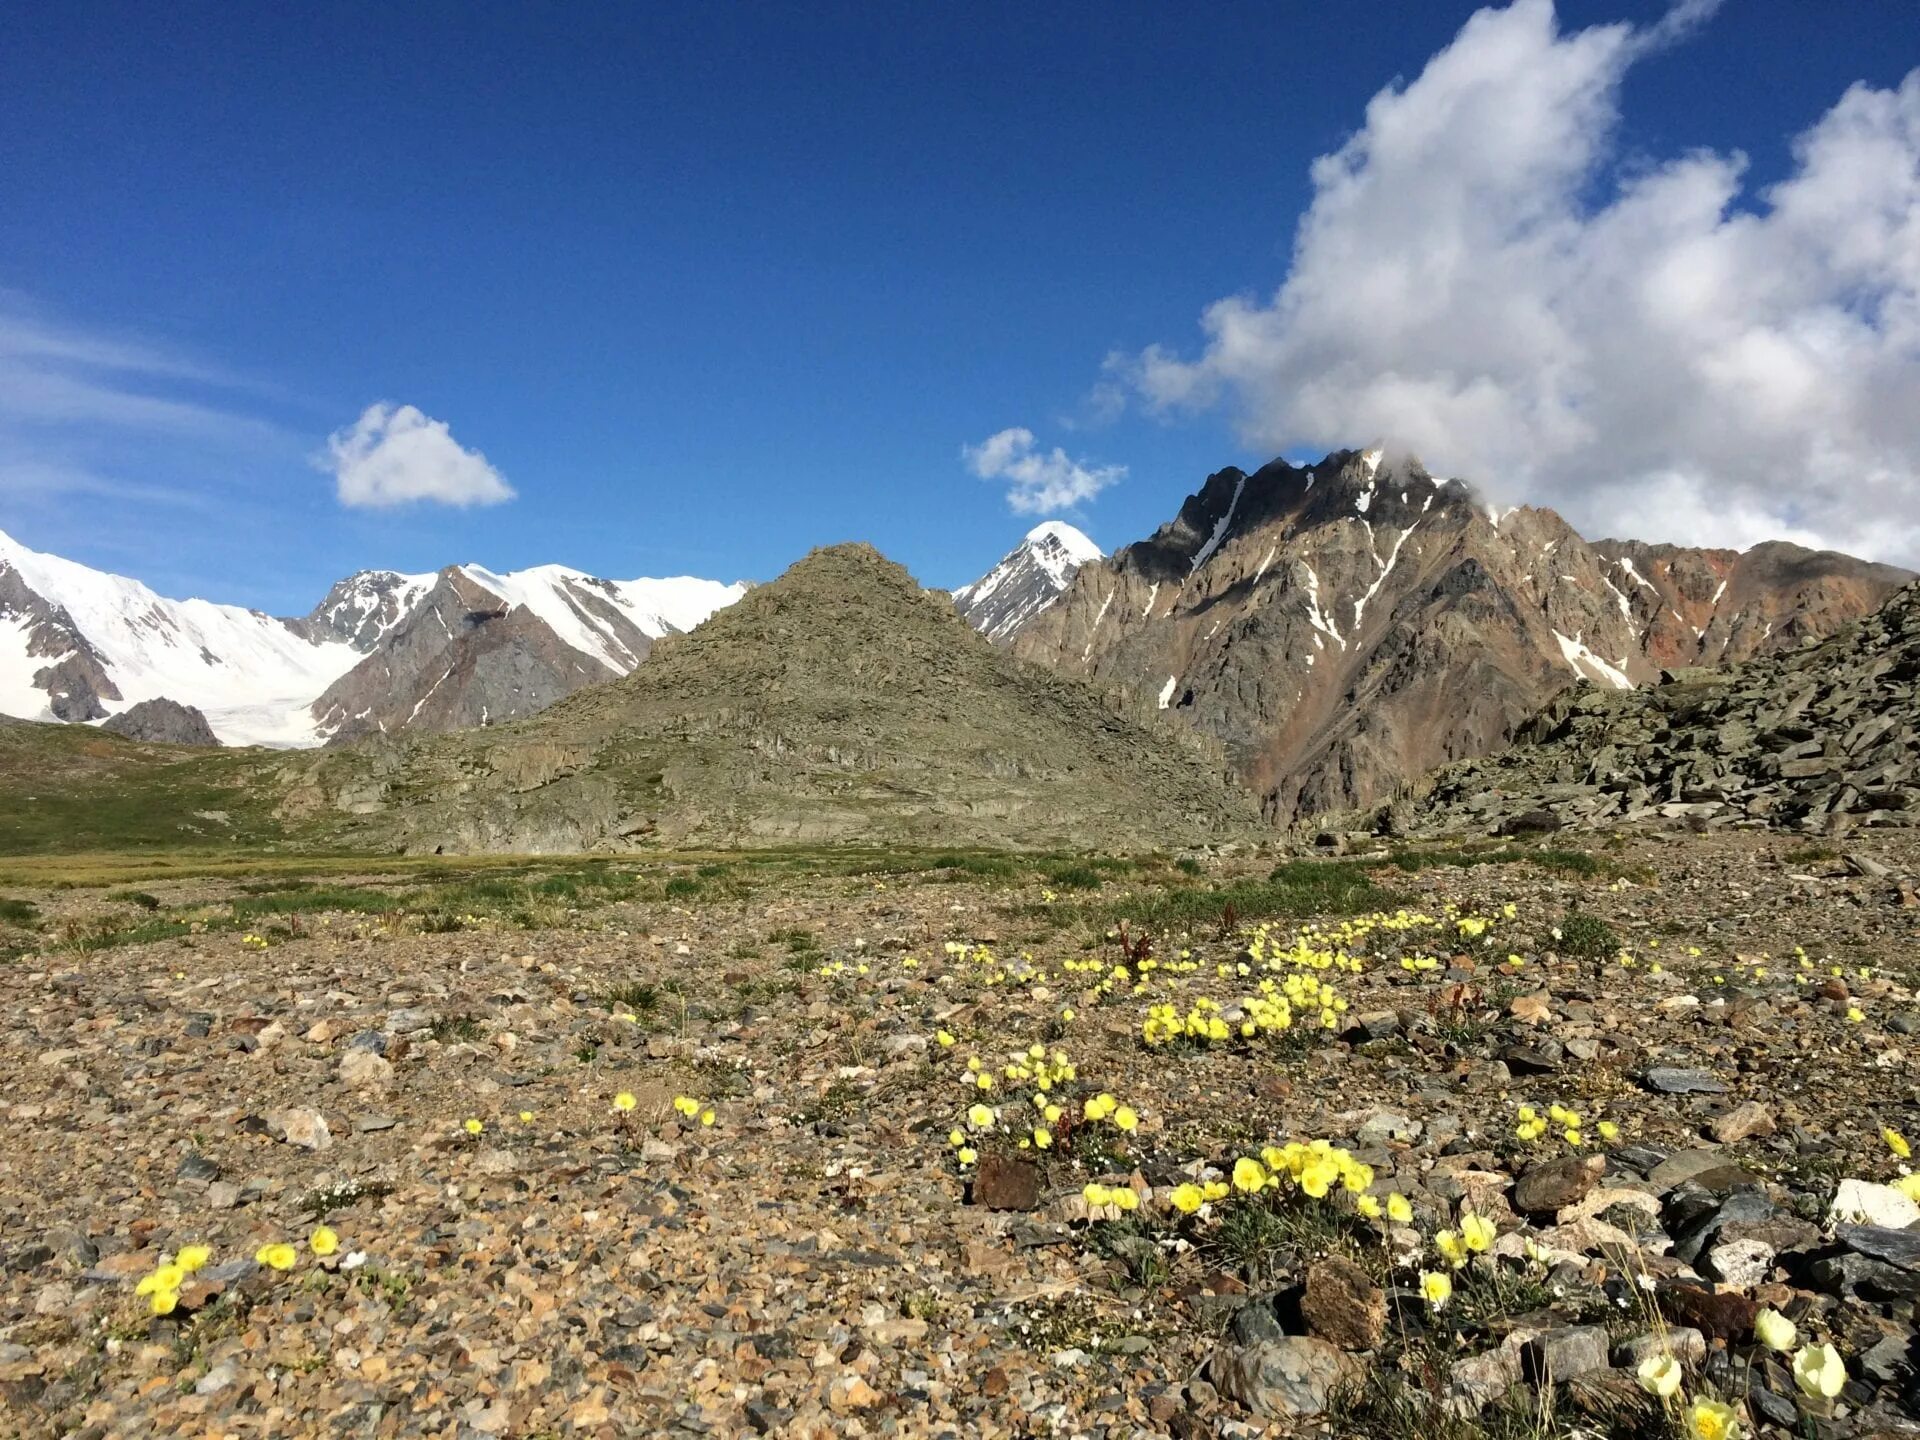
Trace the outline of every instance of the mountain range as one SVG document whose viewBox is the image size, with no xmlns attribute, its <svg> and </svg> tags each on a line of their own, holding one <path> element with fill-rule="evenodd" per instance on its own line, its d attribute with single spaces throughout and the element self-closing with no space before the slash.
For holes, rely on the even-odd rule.
<svg viewBox="0 0 1920 1440">
<path fill-rule="evenodd" d="M 986 704 L 968 688 L 1050 673 L 1100 742 L 1116 709 L 1153 734 L 1184 727 L 1273 825 L 1389 799 L 1442 765 L 1503 752 L 1532 715 L 1571 686 L 1629 690 L 1679 668 L 1728 666 L 1819 642 L 1873 611 L 1910 575 L 1892 567 L 1774 541 L 1742 552 L 1581 537 L 1552 510 L 1493 507 L 1467 482 L 1431 476 L 1416 459 L 1348 449 L 1315 463 L 1217 471 L 1155 533 L 1110 555 L 1063 521 L 1037 525 L 987 575 L 937 601 L 1019 665 L 1005 674 L 951 654 L 901 681 L 930 694 L 944 673 L 949 708 Z M 340 581 L 308 616 L 287 619 L 197 600 L 165 601 L 143 585 L 31 551 L 0 535 L 0 715 L 94 723 L 135 740 L 370 749 L 366 765 L 286 771 L 297 788 L 318 786 L 321 809 L 388 808 L 395 765 L 463 791 L 586 793 L 551 781 L 583 764 L 578 729 L 620 696 L 634 734 L 724 734 L 762 765 L 681 766 L 677 806 L 712 784 L 705 819 L 601 791 L 581 839 L 630 822 L 685 834 L 852 833 L 818 774 L 778 757 L 840 754 L 866 814 L 889 792 L 916 815 L 1010 815 L 1020 807 L 1008 792 L 983 798 L 933 745 L 970 747 L 982 764 L 1033 777 L 1070 773 L 1056 755 L 1041 763 L 1008 748 L 1020 725 L 963 742 L 914 713 L 875 710 L 798 685 L 796 662 L 764 663 L 747 622 L 702 625 L 746 596 L 749 587 L 696 579 L 609 581 L 555 565 L 499 574 L 470 563 L 426 575 L 367 570 Z M 895 602 L 905 573 L 832 551 L 783 590 L 812 598 L 786 609 L 843 629 L 828 641 L 783 630 L 789 650 L 834 668 L 834 649 L 866 644 L 854 612 L 869 603 L 939 650 Z M 514 834 L 552 849 L 571 822 L 526 820 L 527 804 L 499 801 L 512 820 L 461 818 L 461 844 L 484 845 Z M 484 728 L 485 744 L 397 750 L 377 742 Z M 768 819 L 784 786 L 840 820 Z M 669 684 L 683 709 L 656 716 L 646 697 Z M 649 658 L 663 640 L 678 658 L 664 670 Z M 612 686 L 646 665 L 646 685 Z M 823 587 L 835 575 L 847 591 L 830 602 Z M 832 716 L 853 727 L 835 743 Z"/>
<path fill-rule="evenodd" d="M 1370 451 L 1339 451 L 1308 467 L 1277 461 L 1250 474 L 1232 467 L 1213 474 L 1153 536 L 1080 566 L 1058 598 L 998 637 L 1019 656 L 1117 693 L 1138 712 L 1163 711 L 1218 741 L 1272 823 L 1368 803 L 1448 762 L 1497 751 L 1556 693 L 1579 682 L 1622 689 L 1649 683 L 1671 666 L 1723 666 L 1824 638 L 1873 610 L 1911 575 L 1897 568 L 1775 541 L 1741 552 L 1583 538 L 1550 509 L 1493 509 L 1469 483 L 1430 476 L 1417 460 Z"/>
<path fill-rule="evenodd" d="M 687 577 L 612 581 L 553 564 L 500 575 L 472 563 L 421 575 L 371 569 L 342 579 L 306 617 L 278 618 L 235 606 L 160 597 L 142 583 L 30 550 L 0 532 L 0 714 L 34 720 L 101 721 L 135 739 L 213 738 L 228 745 L 308 746 L 406 729 L 437 730 L 489 725 L 535 712 L 575 689 L 626 674 L 644 659 L 655 640 L 688 630 L 745 593 L 746 586 Z"/>
</svg>

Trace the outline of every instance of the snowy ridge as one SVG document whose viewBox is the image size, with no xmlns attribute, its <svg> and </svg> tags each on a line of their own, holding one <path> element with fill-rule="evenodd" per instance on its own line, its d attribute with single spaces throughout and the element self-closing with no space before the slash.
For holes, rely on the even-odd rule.
<svg viewBox="0 0 1920 1440">
<path fill-rule="evenodd" d="M 0 608 L 0 715 L 53 721 L 48 694 L 33 678 L 65 657 L 27 654 L 32 631 L 61 633 L 48 617 L 63 615 L 120 697 L 99 696 L 99 706 L 112 716 L 143 700 L 166 698 L 203 711 L 221 743 L 300 747 L 317 745 L 326 738 L 311 707 L 424 605 L 442 577 L 376 570 L 359 572 L 336 585 L 312 615 L 297 621 L 197 599 L 161 598 L 143 583 L 28 549 L 0 531 L 0 577 L 16 575 L 29 596 L 26 615 Z M 524 607 L 548 626 L 563 643 L 624 675 L 638 662 L 606 617 L 616 616 L 650 640 L 691 629 L 744 594 L 746 587 L 690 577 L 606 581 L 556 564 L 501 574 L 470 564 L 458 572 L 511 607 Z M 447 644 L 455 638 L 434 610 Z"/>
<path fill-rule="evenodd" d="M 1006 640 L 1063 594 L 1081 567 L 1104 557 L 1098 546 L 1075 527 L 1060 521 L 1047 521 L 1033 528 L 993 569 L 976 581 L 953 591 L 953 601 L 960 614 L 991 640 Z"/>
<path fill-rule="evenodd" d="M 201 709 L 224 743 L 315 744 L 311 716 L 305 712 L 312 699 L 359 661 L 362 654 L 348 643 L 306 640 L 285 622 L 255 611 L 203 601 L 163 599 L 139 581 L 100 572 L 61 558 L 33 552 L 0 533 L 0 564 L 15 569 L 30 591 L 69 614 L 75 628 L 100 655 L 120 699 L 103 702 L 111 715 L 140 701 L 165 697 Z M 11 653 L 0 662 L 0 675 L 16 680 L 56 661 L 26 657 L 23 630 L 18 641 L 0 635 Z M 47 718 L 46 695 L 36 690 L 37 704 L 23 718 Z M 9 693 L 3 699 L 18 714 L 25 709 L 26 697 Z"/>
<path fill-rule="evenodd" d="M 741 598 L 746 586 L 686 577 L 606 581 L 560 565 L 546 565 L 501 574 L 471 563 L 458 567 L 466 579 L 500 597 L 509 607 L 530 610 L 568 646 L 605 664 L 621 676 L 630 672 L 639 660 L 594 610 L 594 600 L 610 605 L 650 640 L 692 629 L 717 610 Z"/>
</svg>

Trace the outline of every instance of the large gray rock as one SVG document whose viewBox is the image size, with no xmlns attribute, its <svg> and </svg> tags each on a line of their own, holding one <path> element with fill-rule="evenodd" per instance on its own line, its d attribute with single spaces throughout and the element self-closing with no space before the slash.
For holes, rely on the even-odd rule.
<svg viewBox="0 0 1920 1440">
<path fill-rule="evenodd" d="M 1263 1418 L 1286 1420 L 1308 1418 L 1325 1412 L 1334 1389 L 1354 1374 L 1352 1363 L 1337 1347 L 1319 1338 L 1289 1336 L 1216 1351 L 1211 1363 L 1211 1376 L 1219 1391 Z"/>
<path fill-rule="evenodd" d="M 135 741 L 215 748 L 221 744 L 202 711 L 163 697 L 138 702 L 102 723 L 100 729 Z"/>
</svg>

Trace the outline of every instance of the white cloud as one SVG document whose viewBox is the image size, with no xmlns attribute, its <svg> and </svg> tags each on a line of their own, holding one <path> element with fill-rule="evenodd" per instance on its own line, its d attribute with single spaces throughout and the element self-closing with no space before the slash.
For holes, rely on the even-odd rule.
<svg viewBox="0 0 1920 1440">
<path fill-rule="evenodd" d="M 1479 11 L 1411 84 L 1389 86 L 1370 101 L 1361 131 L 1313 166 L 1314 201 L 1300 222 L 1286 279 L 1271 299 L 1223 298 L 1204 313 L 1205 349 L 1190 360 L 1156 347 L 1112 363 L 1155 408 L 1232 407 L 1249 442 L 1276 450 L 1385 441 L 1415 450 L 1436 473 L 1468 476 L 1498 495 L 1558 506 L 1585 532 L 1730 543 L 1780 533 L 1893 559 L 1920 560 L 1920 69 L 1891 91 L 1857 84 L 1795 142 L 1792 174 L 1756 195 L 1743 194 L 1744 156 L 1697 151 L 1658 164 L 1621 165 L 1615 137 L 1621 79 L 1637 58 L 1680 37 L 1713 11 L 1711 0 L 1688 0 L 1648 30 L 1617 24 L 1563 34 L 1549 0 Z"/>
<path fill-rule="evenodd" d="M 1124 465 L 1092 466 L 1072 459 L 1059 447 L 1043 453 L 1036 446 L 1036 436 L 1025 427 L 1013 427 L 997 432 L 979 445 L 963 447 L 962 456 L 980 479 L 1007 481 L 1007 503 L 1016 513 L 1042 515 L 1068 510 L 1091 499 L 1127 474 Z"/>
<path fill-rule="evenodd" d="M 479 451 L 466 449 L 452 437 L 449 426 L 410 405 L 394 406 L 383 402 L 368 406 L 354 425 L 336 432 L 328 438 L 326 463 L 336 476 L 338 499 L 349 507 L 384 508 L 424 501 L 460 507 L 497 504 L 514 498 L 515 492 Z"/>
</svg>

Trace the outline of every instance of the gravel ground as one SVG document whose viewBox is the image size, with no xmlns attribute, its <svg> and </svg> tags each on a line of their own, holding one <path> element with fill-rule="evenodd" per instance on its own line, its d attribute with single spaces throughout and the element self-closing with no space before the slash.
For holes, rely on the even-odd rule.
<svg viewBox="0 0 1920 1440">
<path fill-rule="evenodd" d="M 683 900 L 591 906 L 531 930 L 482 917 L 433 934 L 405 915 L 312 914 L 253 936 L 217 928 L 151 943 L 31 949 L 0 968 L 0 1434 L 93 1436 L 1076 1435 L 1680 1433 L 1699 1403 L 1726 1403 L 1745 1433 L 1918 1434 L 1913 1347 L 1920 1244 L 1896 1142 L 1920 1134 L 1914 841 L 1875 835 L 1844 856 L 1769 835 L 1622 835 L 1585 872 L 1527 862 L 1369 871 L 1395 894 L 1380 918 L 1237 915 L 1158 933 L 1125 916 L 1128 881 L 1091 892 L 949 874 L 798 876 Z M 97 891 L 29 891 L 49 934 L 82 932 Z M 1830 1340 L 1845 1371 L 1834 1395 L 1804 1394 L 1794 1356 Z M 152 893 L 164 912 L 215 913 L 232 889 L 178 880 Z M 1673 1351 L 1683 1378 L 1664 1406 L 1641 1384 L 1641 1361 Z M 1753 1333 L 1761 1305 L 1790 1317 L 1797 1341 L 1776 1356 Z M 1267 1003 L 1284 994 L 1294 1023 L 1242 1037 Z M 1488 1244 L 1451 1266 L 1445 1249 L 1485 1219 Z M 1267 873 L 1245 858 L 1209 862 L 1208 882 Z M 1178 1036 L 1150 1045 L 1142 1026 L 1169 1004 Z M 1246 1190 L 1242 1159 L 1284 1178 Z M 1437 1307 L 1422 1276 L 1447 1276 L 1454 1293 Z M 1316 1197 L 1315 1154 L 1337 1173 Z"/>
</svg>

